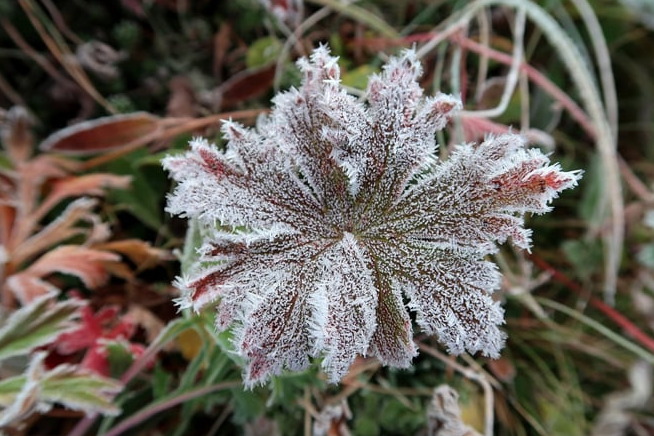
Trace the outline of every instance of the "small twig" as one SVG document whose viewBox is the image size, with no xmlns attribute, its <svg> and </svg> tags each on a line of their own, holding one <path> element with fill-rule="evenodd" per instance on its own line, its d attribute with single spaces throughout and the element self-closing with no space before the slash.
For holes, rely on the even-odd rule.
<svg viewBox="0 0 654 436">
<path fill-rule="evenodd" d="M 61 14 L 54 3 L 50 0 L 41 0 L 48 11 L 52 17 L 53 21 L 61 33 L 63 34 L 76 44 L 80 45 L 84 42 L 67 26 L 65 18 Z"/>
<path fill-rule="evenodd" d="M 634 194 L 640 198 L 644 202 L 649 205 L 654 204 L 654 194 L 633 172 L 631 168 L 620 155 L 619 157 L 619 165 L 621 174 L 626 184 Z"/>
<path fill-rule="evenodd" d="M 20 5 L 25 12 L 32 25 L 48 48 L 50 52 L 83 90 L 110 113 L 116 112 L 110 103 L 96 90 L 91 81 L 79 64 L 70 60 L 73 56 L 66 44 L 59 38 L 53 37 L 45 28 L 43 23 L 35 16 L 39 12 L 31 0 L 18 0 Z"/>
<path fill-rule="evenodd" d="M 4 94 L 11 103 L 16 106 L 20 106 L 24 107 L 29 110 L 24 100 L 20 94 L 14 90 L 1 74 L 0 75 L 0 92 Z"/>
<path fill-rule="evenodd" d="M 19 48 L 35 62 L 48 74 L 56 81 L 64 83 L 70 81 L 60 73 L 48 60 L 29 45 L 11 23 L 4 19 L 1 19 L 0 23 L 9 36 Z"/>
</svg>

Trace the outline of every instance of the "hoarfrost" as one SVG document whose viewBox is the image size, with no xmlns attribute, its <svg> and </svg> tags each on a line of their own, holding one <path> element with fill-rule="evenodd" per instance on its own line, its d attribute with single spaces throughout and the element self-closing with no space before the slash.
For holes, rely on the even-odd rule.
<svg viewBox="0 0 654 436">
<path fill-rule="evenodd" d="M 462 105 L 458 98 L 442 93 L 425 98 L 417 80 L 422 70 L 413 50 L 404 51 L 369 81 L 366 104 L 350 96 L 339 86 L 340 72 L 337 61 L 323 45 L 297 63 L 304 76 L 301 87 L 276 95 L 271 113 L 253 130 L 227 120 L 221 128 L 228 147 L 222 152 L 202 138 L 193 139 L 188 153 L 164 158 L 163 165 L 178 183 L 168 200 L 168 212 L 197 220 L 208 235 L 195 268 L 179 282 L 183 294 L 179 304 L 197 311 L 209 304 L 217 304 L 219 330 L 234 326 L 236 350 L 246 359 L 245 382 L 250 387 L 284 371 L 306 369 L 311 357 L 322 357 L 322 366 L 331 382 L 342 378 L 357 355 L 375 356 L 384 364 L 406 368 L 416 353 L 409 310 L 415 311 L 417 324 L 428 334 L 435 334 L 451 353 L 479 352 L 496 358 L 504 344 L 503 310 L 490 294 L 500 286 L 500 272 L 485 257 L 508 239 L 522 249 L 530 248 L 530 230 L 523 228 L 523 214 L 549 212 L 549 202 L 563 190 L 576 185 L 580 172 L 564 172 L 537 149 L 526 149 L 525 138 L 511 133 L 488 138 L 479 145 L 459 145 L 446 161 L 437 161 L 435 136 Z M 408 309 L 403 301 L 403 295 L 410 300 Z"/>
</svg>

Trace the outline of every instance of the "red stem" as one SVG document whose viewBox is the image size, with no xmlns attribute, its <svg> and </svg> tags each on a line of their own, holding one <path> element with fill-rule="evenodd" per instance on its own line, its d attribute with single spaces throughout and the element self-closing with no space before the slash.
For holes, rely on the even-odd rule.
<svg viewBox="0 0 654 436">
<path fill-rule="evenodd" d="M 622 328 L 632 337 L 651 352 L 654 352 L 654 339 L 645 333 L 623 315 L 613 308 L 596 298 L 590 297 L 589 303 L 594 307 L 598 309 Z M 569 289 L 580 295 L 588 295 L 587 291 L 577 283 L 555 268 L 538 256 L 531 254 L 530 259 L 533 263 L 543 270 L 551 274 L 553 279 L 564 285 Z"/>
</svg>

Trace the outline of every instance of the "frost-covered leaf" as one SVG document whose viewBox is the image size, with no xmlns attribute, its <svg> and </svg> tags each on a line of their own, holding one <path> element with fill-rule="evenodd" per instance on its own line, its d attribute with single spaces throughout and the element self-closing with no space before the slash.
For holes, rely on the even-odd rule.
<svg viewBox="0 0 654 436">
<path fill-rule="evenodd" d="M 486 257 L 509 238 L 518 248 L 529 249 L 531 232 L 523 227 L 523 214 L 549 212 L 549 203 L 560 191 L 574 186 L 581 174 L 563 171 L 538 149 L 527 149 L 524 137 L 510 133 L 489 137 L 479 145 L 459 145 L 446 161 L 438 161 L 435 133 L 444 128 L 461 104 L 458 98 L 443 93 L 425 98 L 417 80 L 422 70 L 413 50 L 391 59 L 380 74 L 369 79 L 365 103 L 346 93 L 340 85 L 340 69 L 325 47 L 318 48 L 309 59 L 297 62 L 304 76 L 301 87 L 276 95 L 271 113 L 252 130 L 227 120 L 221 128 L 228 145 L 223 152 L 203 139 L 194 139 L 187 154 L 167 157 L 162 163 L 178 184 L 168 200 L 168 212 L 192 219 L 205 237 L 197 259 L 177 284 L 184 291 L 179 305 L 197 310 L 214 302 L 218 307 L 217 325 L 221 331 L 233 326 L 235 348 L 248 362 L 244 378 L 249 387 L 285 370 L 305 369 L 312 357 L 322 357 L 322 366 L 331 381 L 341 380 L 357 355 L 375 356 L 384 364 L 406 368 L 416 354 L 411 321 L 405 298 L 423 330 L 437 337 L 452 353 L 477 352 L 497 357 L 504 343 L 503 310 L 490 294 L 499 287 L 500 273 Z"/>
<path fill-rule="evenodd" d="M 70 409 L 82 411 L 86 413 L 98 412 L 107 415 L 117 415 L 120 410 L 112 401 L 113 395 L 122 389 L 121 382 L 86 371 L 82 371 L 71 365 L 59 365 L 54 369 L 44 373 L 42 379 L 41 395 L 42 401 L 60 404 Z"/>
<path fill-rule="evenodd" d="M 76 328 L 76 324 L 70 321 L 79 316 L 81 307 L 85 304 L 81 301 L 71 300 L 57 302 L 53 300 L 52 295 L 44 295 L 37 298 L 27 305 L 17 310 L 5 319 L 2 319 L 2 326 L 0 330 L 0 360 L 13 356 L 26 354 L 38 347 L 51 343 L 61 334 Z"/>
<path fill-rule="evenodd" d="M 37 412 L 44 413 L 51 409 L 54 404 L 59 404 L 70 409 L 91 413 L 96 412 L 108 415 L 116 415 L 119 411 L 118 407 L 112 402 L 112 397 L 123 387 L 120 383 L 114 380 L 81 371 L 71 365 L 60 365 L 51 370 L 47 370 L 43 363 L 46 353 L 37 353 L 32 358 L 28 368 L 24 374 L 4 379 L 0 383 L 0 428 L 9 424 L 16 423 L 27 418 L 33 413 Z"/>
</svg>

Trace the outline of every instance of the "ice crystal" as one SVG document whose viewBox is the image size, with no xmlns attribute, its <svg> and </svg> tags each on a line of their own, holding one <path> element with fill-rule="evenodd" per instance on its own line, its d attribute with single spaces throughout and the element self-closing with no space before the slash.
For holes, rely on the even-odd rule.
<svg viewBox="0 0 654 436">
<path fill-rule="evenodd" d="M 311 357 L 319 357 L 331 382 L 342 378 L 357 355 L 375 356 L 384 364 L 406 368 L 416 354 L 409 308 L 423 331 L 436 335 L 451 353 L 478 352 L 496 358 L 504 344 L 503 310 L 490 294 L 499 287 L 500 275 L 496 266 L 485 258 L 510 237 L 515 245 L 528 250 L 531 232 L 523 227 L 523 214 L 549 212 L 548 202 L 562 190 L 574 186 L 581 174 L 562 171 L 537 149 L 527 149 L 524 137 L 512 133 L 488 138 L 479 145 L 459 145 L 444 162 L 436 158 L 435 132 L 444 128 L 461 104 L 458 98 L 441 93 L 425 98 L 417 81 L 422 68 L 411 49 L 390 60 L 381 74 L 370 77 L 365 103 L 346 93 L 339 83 L 340 69 L 326 47 L 320 47 L 308 58 L 297 62 L 303 74 L 302 85 L 275 96 L 273 111 L 252 130 L 229 120 L 221 128 L 228 145 L 223 152 L 203 139 L 191 140 L 191 150 L 183 155 L 167 157 L 162 164 L 179 184 L 168 200 L 168 212 L 198 221 L 206 235 L 196 267 L 177 282 L 183 292 L 181 305 L 198 310 L 211 303 L 217 304 L 217 325 L 220 330 L 233 326 L 235 349 L 246 359 L 245 382 L 249 387 L 283 371 L 307 368 Z"/>
</svg>

